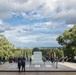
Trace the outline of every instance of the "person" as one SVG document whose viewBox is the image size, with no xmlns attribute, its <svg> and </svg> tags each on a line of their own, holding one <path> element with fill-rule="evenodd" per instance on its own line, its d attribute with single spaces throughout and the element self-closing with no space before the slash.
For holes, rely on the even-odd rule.
<svg viewBox="0 0 76 75">
<path fill-rule="evenodd" d="M 25 58 L 22 58 L 22 71 L 25 71 Z"/>
<path fill-rule="evenodd" d="M 12 57 L 10 55 L 9 59 L 9 63 L 12 63 Z"/>
<path fill-rule="evenodd" d="M 3 58 L 3 65 L 5 62 L 5 55 Z"/>
<path fill-rule="evenodd" d="M 52 49 L 51 54 L 51 61 L 53 64 L 54 60 L 54 51 Z"/>
<path fill-rule="evenodd" d="M 18 69 L 20 73 L 21 66 L 22 62 L 21 64 L 21 60 L 22 59 L 18 58 Z"/>
<path fill-rule="evenodd" d="M 0 65 L 1 63 L 1 55 L 0 57 Z"/>
<path fill-rule="evenodd" d="M 32 59 L 30 56 L 30 64 L 31 66 Z"/>
<path fill-rule="evenodd" d="M 58 58 L 57 56 L 54 60 L 54 62 L 56 65 L 56 70 L 58 67 Z"/>
<path fill-rule="evenodd" d="M 46 60 L 49 61 L 48 56 L 46 56 Z"/>
</svg>

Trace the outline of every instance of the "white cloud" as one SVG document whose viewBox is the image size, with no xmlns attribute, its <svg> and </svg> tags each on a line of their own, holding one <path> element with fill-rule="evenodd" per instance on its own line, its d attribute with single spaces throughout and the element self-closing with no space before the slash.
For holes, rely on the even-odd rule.
<svg viewBox="0 0 76 75">
<path fill-rule="evenodd" d="M 0 24 L 2 24 L 2 20 L 0 20 Z"/>
<path fill-rule="evenodd" d="M 57 28 L 61 28 L 59 26 L 59 23 L 57 22 L 53 22 L 49 21 L 47 22 L 40 23 L 42 22 L 38 23 L 36 23 L 32 25 L 22 25 L 11 27 L 13 29 L 9 30 L 5 30 L 5 32 L 3 34 L 9 39 L 11 39 L 11 41 L 17 42 L 21 41 L 19 42 L 26 43 L 30 43 L 30 42 L 38 44 L 36 43 L 38 42 L 42 43 L 40 42 L 45 43 L 43 42 L 49 43 L 47 42 L 51 43 L 55 41 L 56 43 L 56 38 L 60 33 L 61 31 Z M 60 24 L 64 24 L 65 23 L 60 23 Z M 5 25 L 4 28 L 6 27 Z"/>
<path fill-rule="evenodd" d="M 67 25 L 67 27 L 71 28 L 75 25 L 74 24 L 71 24 Z"/>
<path fill-rule="evenodd" d="M 74 0 L 68 0 L 70 1 L 66 0 L 58 0 L 57 3 L 57 8 L 54 16 L 53 17 L 54 19 L 59 20 L 60 20 L 60 19 L 65 21 L 66 23 L 71 24 L 75 24 L 76 23 L 75 19 L 76 21 L 76 14 L 75 16 L 76 11 L 76 7 L 75 4 L 76 6 L 76 1 Z"/>
<path fill-rule="evenodd" d="M 24 3 L 30 1 L 28 0 L 11 0 L 19 3 Z"/>
<path fill-rule="evenodd" d="M 0 19 L 0 33 L 4 32 L 8 30 L 11 30 L 12 29 L 11 25 L 10 25 L 6 23 L 3 23 Z"/>
<path fill-rule="evenodd" d="M 42 27 L 38 29 L 39 28 L 35 28 L 35 25 L 31 25 L 34 26 L 31 28 L 32 27 L 27 25 L 26 26 L 24 25 L 22 26 L 18 26 L 12 27 L 12 30 L 8 30 L 2 33 L 3 34 L 4 34 L 9 41 L 14 44 L 16 44 L 14 45 L 18 47 L 19 44 L 28 44 L 32 46 L 30 47 L 38 46 L 39 47 L 41 44 L 41 46 L 45 45 L 43 46 L 48 46 L 48 44 L 57 43 L 56 41 L 57 35 L 55 34 L 50 33 L 46 34 L 45 32 L 47 32 L 48 31 L 49 33 L 48 28 L 43 27 L 42 29 Z M 40 24 L 36 24 L 36 26 L 38 25 Z M 30 28 L 33 29 L 31 31 Z M 41 33 L 41 29 L 42 31 L 43 33 Z M 40 33 L 39 31 L 40 29 Z M 27 31 L 27 29 L 28 29 L 28 30 Z M 20 31 L 20 32 L 19 33 L 19 31 Z M 32 44 L 31 45 L 31 43 L 32 43 Z M 34 45 L 33 46 L 33 44 L 34 44 Z M 25 46 L 24 45 L 24 47 L 25 47 Z M 38 44 L 39 44 L 39 45 L 38 45 Z"/>
<path fill-rule="evenodd" d="M 52 43 L 56 44 L 56 38 L 64 29 L 66 27 L 70 28 L 74 26 L 72 25 L 76 23 L 76 0 L 0 0 L 0 32 L 4 34 L 10 41 L 15 42 L 15 43 L 20 41 L 22 43 L 34 43 L 34 46 L 36 43 L 37 47 L 39 43 L 43 43 L 41 44 L 47 43 L 52 44 Z M 23 20 L 27 22 L 27 21 L 29 22 L 33 20 L 37 20 L 37 21 L 36 23 L 30 25 L 30 23 L 27 25 L 24 24 L 23 26 L 22 24 L 19 26 L 15 26 L 14 24 L 13 28 L 9 23 L 4 23 L 5 18 L 6 19 L 10 19 L 18 16 L 23 16 Z M 41 20 L 43 20 L 45 21 L 39 22 L 37 22 Z M 46 19 L 46 22 L 45 20 L 44 19 Z"/>
<path fill-rule="evenodd" d="M 38 0 L 40 1 L 36 0 L 27 0 L 29 1 L 23 0 L 20 1 L 16 0 L 0 0 L 0 15 L 1 19 L 7 18 L 11 18 L 13 16 L 12 13 L 12 12 L 19 13 L 27 11 L 30 11 L 35 9 L 41 5 L 42 5 L 42 1 Z M 22 3 L 21 4 L 21 2 L 22 2 Z"/>
<path fill-rule="evenodd" d="M 50 19 L 53 20 L 59 20 L 62 21 L 60 20 L 64 21 L 69 24 L 75 24 L 76 22 L 76 14 L 75 16 L 76 10 L 76 1 L 74 0 L 70 0 L 69 2 L 65 0 L 66 1 L 62 0 L 44 0 L 46 1 L 42 0 L 40 1 L 42 1 L 42 5 L 39 9 L 37 8 L 30 12 L 28 17 L 27 13 L 25 17 L 26 19 L 27 15 L 29 20 L 30 18 L 33 19 L 39 19 L 46 18 L 50 20 Z M 34 13 L 35 13 L 35 14 L 34 15 Z"/>
<path fill-rule="evenodd" d="M 76 1 L 74 0 L 68 0 L 70 1 L 66 0 L 0 0 L 0 18 L 2 19 L 14 17 L 12 16 L 14 15 L 12 12 L 16 13 L 15 14 L 19 14 L 17 13 L 21 14 L 22 12 L 22 15 L 26 18 L 31 19 L 29 18 L 33 19 L 37 19 L 44 18 L 58 20 L 64 20 L 68 23 L 73 23 L 71 24 L 76 23 L 76 15 L 75 17 L 76 9 Z M 30 11 L 29 13 L 29 17 L 28 14 L 25 13 L 27 12 Z M 34 14 L 35 13 L 37 14 Z"/>
</svg>

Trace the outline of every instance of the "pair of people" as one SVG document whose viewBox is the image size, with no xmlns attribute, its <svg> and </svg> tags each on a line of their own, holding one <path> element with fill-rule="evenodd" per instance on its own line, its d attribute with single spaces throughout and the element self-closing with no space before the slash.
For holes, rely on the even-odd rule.
<svg viewBox="0 0 76 75">
<path fill-rule="evenodd" d="M 18 65 L 19 73 L 21 68 L 22 66 L 22 71 L 25 71 L 25 58 L 18 58 Z"/>
</svg>

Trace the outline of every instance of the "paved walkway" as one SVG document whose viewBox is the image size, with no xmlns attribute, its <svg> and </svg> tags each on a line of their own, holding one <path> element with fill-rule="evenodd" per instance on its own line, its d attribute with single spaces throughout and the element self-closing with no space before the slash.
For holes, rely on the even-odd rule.
<svg viewBox="0 0 76 75">
<path fill-rule="evenodd" d="M 55 70 L 76 70 L 76 63 L 71 63 L 67 62 L 61 63 L 63 62 L 58 62 L 58 68 L 56 68 L 56 64 L 52 64 L 51 62 L 46 62 L 44 66 L 44 64 L 40 65 L 30 65 L 29 61 L 28 63 L 27 61 L 25 68 L 27 69 L 25 70 L 30 70 L 34 71 L 39 70 L 41 71 L 48 70 L 46 71 L 50 70 L 48 71 Z M 6 62 L 5 64 L 0 65 L 0 70 L 18 70 L 17 65 L 17 63 L 10 63 Z"/>
<path fill-rule="evenodd" d="M 0 75 L 76 75 L 76 72 L 19 72 L 21 73 L 17 72 L 0 72 Z"/>
<path fill-rule="evenodd" d="M 41 70 L 39 71 L 43 70 L 47 70 L 47 71 L 50 70 L 50 71 L 55 70 L 76 70 L 76 63 L 63 62 L 65 63 L 59 62 L 58 65 L 58 69 L 55 68 L 55 64 L 49 63 L 51 62 L 46 62 L 44 66 L 44 64 L 42 65 L 29 65 L 29 63 L 26 64 L 26 70 L 30 71 L 29 70 L 33 71 L 34 69 L 34 72 L 2 72 L 0 71 L 0 75 L 76 75 L 76 72 L 45 72 L 45 71 L 43 72 L 35 72 L 37 70 Z M 12 71 L 13 70 L 18 71 L 17 64 L 18 63 L 10 63 L 6 62 L 5 64 L 1 65 L 0 66 L 0 70 L 6 70 L 6 71 L 11 70 Z"/>
<path fill-rule="evenodd" d="M 76 63 L 69 62 L 65 62 L 63 63 L 59 62 L 59 64 L 69 67 L 76 70 Z"/>
</svg>

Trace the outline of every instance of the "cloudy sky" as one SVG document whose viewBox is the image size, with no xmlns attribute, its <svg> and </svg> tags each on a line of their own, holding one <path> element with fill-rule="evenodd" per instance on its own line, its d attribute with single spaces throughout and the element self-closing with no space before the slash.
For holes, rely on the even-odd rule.
<svg viewBox="0 0 76 75">
<path fill-rule="evenodd" d="M 75 23 L 76 25 L 76 0 L 0 0 L 0 34 L 4 34 L 9 41 L 17 47 L 56 47 L 61 46 L 57 43 L 56 39 L 63 31 L 71 28 Z"/>
</svg>

